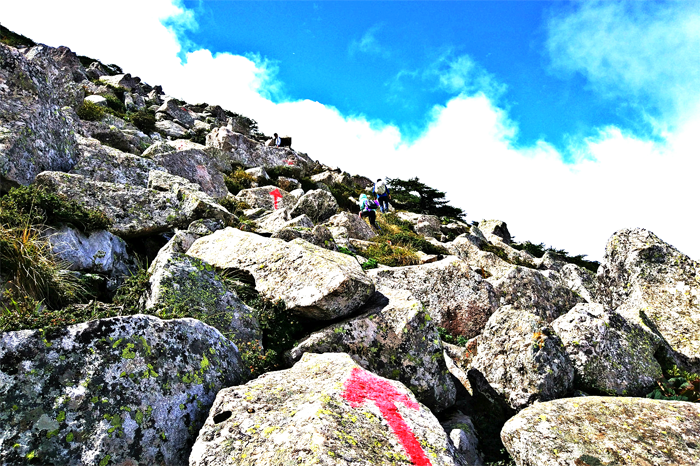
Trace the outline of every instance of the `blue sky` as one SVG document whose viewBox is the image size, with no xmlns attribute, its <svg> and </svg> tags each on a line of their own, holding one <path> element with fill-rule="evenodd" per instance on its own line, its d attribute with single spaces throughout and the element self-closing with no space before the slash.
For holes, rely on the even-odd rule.
<svg viewBox="0 0 700 466">
<path fill-rule="evenodd" d="M 117 64 L 152 85 L 161 84 L 166 93 L 192 102 L 210 102 L 256 119 L 264 132 L 292 135 L 295 148 L 328 165 L 372 177 L 417 177 L 447 193 L 448 200 L 467 211 L 468 220 L 505 219 L 516 239 L 544 243 L 599 260 L 608 238 L 620 228 L 645 227 L 695 259 L 700 259 L 700 242 L 696 240 L 698 176 L 700 172 L 700 0 L 665 1 L 607 0 L 534 2 L 528 1 L 331 2 L 122 0 L 119 5 L 83 0 L 27 0 L 0 5 L 0 21 L 9 28 L 51 46 L 66 45 L 77 53 Z"/>
</svg>

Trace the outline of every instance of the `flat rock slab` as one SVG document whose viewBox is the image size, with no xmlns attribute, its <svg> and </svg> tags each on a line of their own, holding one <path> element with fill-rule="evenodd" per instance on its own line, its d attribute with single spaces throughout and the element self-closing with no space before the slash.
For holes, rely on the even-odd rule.
<svg viewBox="0 0 700 466">
<path fill-rule="evenodd" d="M 331 466 L 364 465 L 440 466 L 453 465 L 467 466 L 455 450 L 441 425 L 428 409 L 416 402 L 410 391 L 400 383 L 379 377 L 358 367 L 348 355 L 335 353 L 319 355 L 308 353 L 292 369 L 267 373 L 245 385 L 225 389 L 218 394 L 207 421 L 200 433 L 190 457 L 190 466 L 270 466 L 312 464 Z"/>
<path fill-rule="evenodd" d="M 196 241 L 190 248 L 187 253 L 219 268 L 243 269 L 252 274 L 255 279 L 257 290 L 269 299 L 283 299 L 288 309 L 314 319 L 327 320 L 347 315 L 365 303 L 375 291 L 373 283 L 353 257 L 328 250 L 299 239 L 288 242 L 279 239 L 269 238 L 231 228 L 226 228 Z"/>
<path fill-rule="evenodd" d="M 164 321 L 151 316 L 137 315 L 98 320 L 68 327 L 49 335 L 40 330 L 8 332 L 0 335 L 0 455 L 0 464 L 27 464 L 32 457 L 36 463 L 69 465 L 146 464 L 186 465 L 192 443 L 219 389 L 241 382 L 242 364 L 236 347 L 213 328 L 193 319 Z"/>
<path fill-rule="evenodd" d="M 158 171 L 150 171 L 149 181 L 156 175 L 169 178 L 169 182 L 178 179 L 182 184 L 170 183 L 170 191 L 159 191 L 147 188 L 103 182 L 96 182 L 82 176 L 58 172 L 43 172 L 36 177 L 37 184 L 81 203 L 87 208 L 103 212 L 112 222 L 111 232 L 121 237 L 132 237 L 152 234 L 170 230 L 174 227 L 185 227 L 198 218 L 213 218 L 227 222 L 233 217 L 227 210 L 217 204 L 205 193 L 190 189 L 189 182 L 181 178 Z"/>
<path fill-rule="evenodd" d="M 700 404 L 676 401 L 664 401 L 639 398 L 583 397 L 557 400 L 532 406 L 522 411 L 506 423 L 501 434 L 502 441 L 518 465 L 577 466 L 602 466 L 625 465 L 654 466 L 697 466 L 700 462 Z"/>
<path fill-rule="evenodd" d="M 397 380 L 408 386 L 420 401 L 436 411 L 440 411 L 453 405 L 455 401 L 456 390 L 446 368 L 441 341 L 432 320 L 420 302 L 405 290 L 380 289 L 371 299 L 362 315 L 315 332 L 290 351 L 289 356 L 292 362 L 297 362 L 306 352 L 315 353 L 340 352 L 347 353 L 362 367 L 381 376 Z"/>
<path fill-rule="evenodd" d="M 368 273 L 379 286 L 408 290 L 425 305 L 437 326 L 444 327 L 449 333 L 470 338 L 480 334 L 489 318 L 497 308 L 498 302 L 493 287 L 472 270 L 466 263 L 453 256 L 450 256 L 441 261 L 423 265 L 371 270 Z"/>
</svg>

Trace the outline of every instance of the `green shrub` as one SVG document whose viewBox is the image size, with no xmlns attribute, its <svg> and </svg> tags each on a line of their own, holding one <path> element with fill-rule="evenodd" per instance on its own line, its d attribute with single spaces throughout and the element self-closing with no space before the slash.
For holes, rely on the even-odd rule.
<svg viewBox="0 0 700 466">
<path fill-rule="evenodd" d="M 242 167 L 238 167 L 235 171 L 228 175 L 224 175 L 224 181 L 229 192 L 234 195 L 238 194 L 241 190 L 250 188 L 254 180 L 254 177 L 245 171 Z"/>
<path fill-rule="evenodd" d="M 69 223 L 83 231 L 106 229 L 111 225 L 111 221 L 101 212 L 86 209 L 80 204 L 61 195 L 49 192 L 45 188 L 34 185 L 11 188 L 9 193 L 0 198 L 0 223 L 8 227 L 26 227 L 30 225 L 43 225 L 58 226 L 63 223 Z"/>
<path fill-rule="evenodd" d="M 20 34 L 15 33 L 4 27 L 5 26 L 0 25 L 0 42 L 6 45 L 14 47 L 18 47 L 23 46 L 32 47 L 36 45 L 36 43 L 30 39 Z"/>
<path fill-rule="evenodd" d="M 669 369 L 664 372 L 664 376 L 656 382 L 658 387 L 645 396 L 648 398 L 655 399 L 696 402 L 700 401 L 700 375 L 687 372 L 674 365 Z"/>
<path fill-rule="evenodd" d="M 374 243 L 362 251 L 362 255 L 369 259 L 381 264 L 393 267 L 398 267 L 402 266 L 415 265 L 419 264 L 419 260 L 415 252 L 407 248 L 396 246 L 388 243 L 372 242 Z"/>
<path fill-rule="evenodd" d="M 143 109 L 136 112 L 128 115 L 128 119 L 141 131 L 146 134 L 151 134 L 157 131 L 156 124 L 156 120 L 154 112 Z"/>
<path fill-rule="evenodd" d="M 103 96 L 107 101 L 107 105 L 111 112 L 109 112 L 120 118 L 125 119 L 126 117 L 126 107 L 122 100 L 110 94 L 107 94 Z"/>
<path fill-rule="evenodd" d="M 331 193 L 335 198 L 341 210 L 353 212 L 358 212 L 359 208 L 358 204 L 350 200 L 349 196 L 359 200 L 359 196 L 365 191 L 361 188 L 357 187 L 352 187 L 352 188 L 342 184 L 335 184 L 329 187 Z"/>
<path fill-rule="evenodd" d="M 544 243 L 535 244 L 528 241 L 521 243 L 514 243 L 510 245 L 515 249 L 525 251 L 537 258 L 543 257 L 546 252 L 553 254 L 557 259 L 565 262 L 574 264 L 582 268 L 584 268 L 594 273 L 596 273 L 600 265 L 600 263 L 596 261 L 590 261 L 585 259 L 586 255 L 582 255 L 570 256 L 568 252 L 562 249 L 557 249 L 550 246 L 545 246 Z"/>
<path fill-rule="evenodd" d="M 77 114 L 82 120 L 89 121 L 99 121 L 103 118 L 105 113 L 105 109 L 101 106 L 90 101 L 85 100 L 77 110 Z"/>
<path fill-rule="evenodd" d="M 437 327 L 438 333 L 442 341 L 460 346 L 464 346 L 468 343 L 468 339 L 461 335 L 455 337 L 454 335 L 448 333 L 446 329 L 442 327 Z"/>
</svg>

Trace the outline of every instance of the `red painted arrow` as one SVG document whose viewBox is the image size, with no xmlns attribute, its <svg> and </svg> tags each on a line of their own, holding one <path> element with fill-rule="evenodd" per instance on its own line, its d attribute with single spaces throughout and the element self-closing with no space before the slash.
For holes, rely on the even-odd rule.
<svg viewBox="0 0 700 466">
<path fill-rule="evenodd" d="M 376 405 L 400 441 L 415 466 L 432 466 L 411 429 L 406 423 L 398 411 L 396 403 L 402 403 L 409 408 L 418 409 L 419 405 L 413 401 L 405 394 L 398 391 L 393 385 L 362 369 L 355 367 L 344 385 L 345 391 L 342 396 L 355 408 L 360 406 L 366 400 L 374 401 Z"/>
<path fill-rule="evenodd" d="M 269 193 L 269 194 L 273 196 L 274 200 L 274 209 L 278 209 L 278 199 L 281 199 L 283 196 L 278 189 L 274 189 L 273 191 Z"/>
</svg>

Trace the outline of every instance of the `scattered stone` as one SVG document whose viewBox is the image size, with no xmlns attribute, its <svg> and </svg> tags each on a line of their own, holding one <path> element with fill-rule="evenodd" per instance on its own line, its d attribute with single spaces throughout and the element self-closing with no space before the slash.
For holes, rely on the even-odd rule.
<svg viewBox="0 0 700 466">
<path fill-rule="evenodd" d="M 353 238 L 367 241 L 377 236 L 374 230 L 358 215 L 347 212 L 341 212 L 331 217 L 325 224 L 335 239 L 344 239 Z"/>
<path fill-rule="evenodd" d="M 297 179 L 280 176 L 277 181 L 280 188 L 286 191 L 291 192 L 302 188 L 301 184 Z M 302 194 L 303 196 L 303 191 Z"/>
<path fill-rule="evenodd" d="M 506 223 L 500 220 L 483 220 L 478 223 L 478 228 L 490 242 L 502 242 L 508 245 L 511 245 L 511 237 Z"/>
<path fill-rule="evenodd" d="M 267 183 L 271 180 L 269 176 L 263 167 L 256 167 L 244 171 L 252 176 L 256 183 Z"/>
<path fill-rule="evenodd" d="M 290 215 L 294 217 L 304 214 L 308 216 L 314 223 L 320 223 L 335 215 L 339 207 L 335 197 L 329 192 L 322 190 L 312 190 L 303 195 L 297 202 L 291 210 Z"/>
<path fill-rule="evenodd" d="M 261 187 L 245 189 L 240 191 L 235 197 L 239 202 L 244 202 L 252 208 L 261 208 L 270 211 L 293 207 L 296 202 L 295 198 L 289 196 L 287 192 L 274 186 L 270 185 Z M 277 205 L 277 209 L 275 209 L 275 198 L 271 193 L 277 189 L 282 196 L 278 198 Z"/>
<path fill-rule="evenodd" d="M 102 82 L 116 87 L 120 87 L 131 91 L 137 88 L 139 83 L 142 81 L 137 77 L 133 77 L 128 73 L 124 74 L 120 74 L 112 76 L 100 76 L 99 79 Z"/>
<path fill-rule="evenodd" d="M 157 130 L 163 133 L 168 137 L 178 139 L 184 137 L 187 133 L 187 129 L 179 124 L 173 121 L 169 120 L 160 120 L 155 123 Z"/>
</svg>

